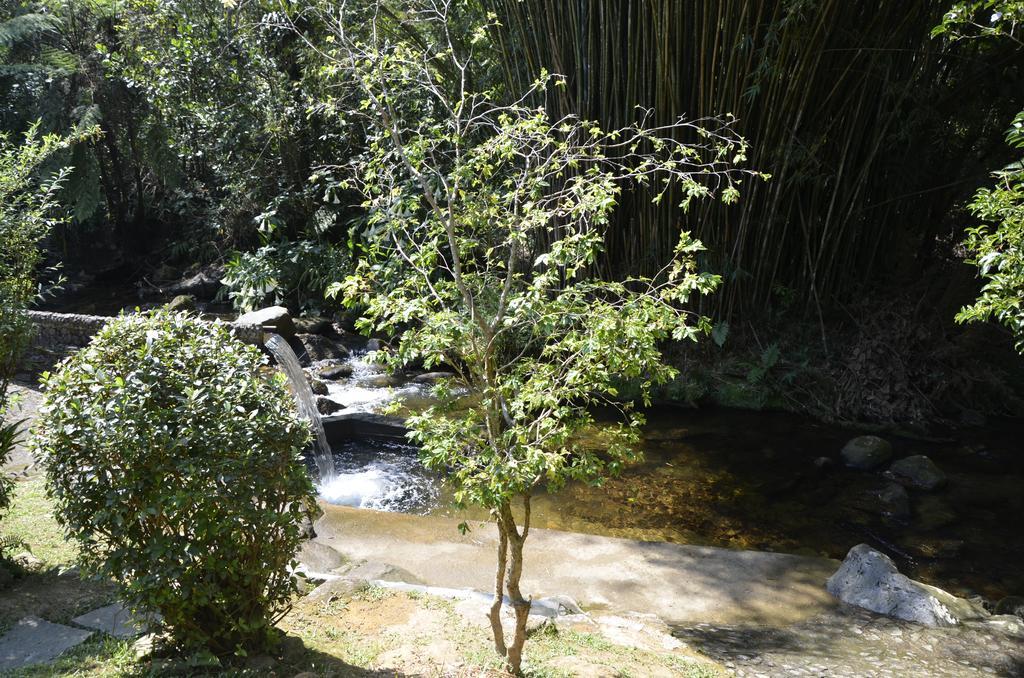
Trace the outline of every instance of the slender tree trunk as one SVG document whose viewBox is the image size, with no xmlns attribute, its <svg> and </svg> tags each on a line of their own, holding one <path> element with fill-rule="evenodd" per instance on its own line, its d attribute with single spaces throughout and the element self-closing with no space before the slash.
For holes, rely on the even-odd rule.
<svg viewBox="0 0 1024 678">
<path fill-rule="evenodd" d="M 504 504 L 501 509 L 501 519 L 505 526 L 509 555 L 506 578 L 506 590 L 515 614 L 515 628 L 512 641 L 507 647 L 506 664 L 509 671 L 517 675 L 521 672 L 522 654 L 526 639 L 526 629 L 531 603 L 531 599 L 524 599 L 520 587 L 523 564 L 523 547 L 529 531 L 530 511 L 530 497 L 524 494 L 523 499 L 525 514 L 522 531 L 517 530 L 509 504 Z"/>
<path fill-rule="evenodd" d="M 498 545 L 498 557 L 495 578 L 494 598 L 488 615 L 492 629 L 496 652 L 503 657 L 507 654 L 501 617 L 501 610 L 503 602 L 503 590 L 508 548 L 508 541 L 503 522 L 499 517 L 497 524 L 499 538 Z"/>
</svg>

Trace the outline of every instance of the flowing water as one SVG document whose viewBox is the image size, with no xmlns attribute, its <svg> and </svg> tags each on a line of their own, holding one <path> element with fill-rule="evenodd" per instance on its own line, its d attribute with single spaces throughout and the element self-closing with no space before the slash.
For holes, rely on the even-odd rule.
<svg viewBox="0 0 1024 678">
<path fill-rule="evenodd" d="M 428 385 L 397 378 L 386 373 L 384 367 L 374 361 L 375 351 L 354 351 L 346 363 L 352 370 L 351 376 L 343 380 L 328 383 L 328 397 L 344 407 L 346 412 L 378 412 L 381 408 L 394 402 L 399 403 L 406 411 L 424 408 L 431 402 Z"/>
<path fill-rule="evenodd" d="M 353 440 L 334 447 L 337 474 L 334 480 L 319 486 L 320 497 L 330 503 L 377 510 L 425 514 L 437 509 L 439 505 L 440 485 L 435 476 L 422 467 L 415 453 L 408 445 L 389 441 L 367 440 Z"/>
<path fill-rule="evenodd" d="M 946 438 L 928 441 L 886 434 L 894 446 L 894 458 L 927 453 L 949 476 L 948 486 L 938 492 L 909 491 L 910 514 L 899 521 L 883 514 L 876 493 L 892 482 L 881 473 L 847 469 L 839 462 L 839 451 L 857 432 L 790 414 L 709 409 L 693 410 L 667 406 L 650 409 L 642 443 L 645 458 L 599 488 L 572 482 L 557 494 L 540 493 L 532 503 L 534 526 L 651 541 L 664 541 L 826 556 L 841 559 L 851 547 L 863 541 L 891 555 L 905 573 L 962 595 L 980 594 L 994 600 L 1009 594 L 1024 594 L 1024 544 L 1018 529 L 1024 518 L 1024 456 L 1015 422 L 991 425 L 983 431 L 949 433 Z M 351 441 L 334 449 L 338 479 L 319 488 L 326 501 L 373 509 L 487 520 L 483 511 L 454 512 L 450 507 L 451 493 L 442 480 L 418 465 L 415 447 L 393 442 Z M 372 411 L 397 398 L 405 409 L 415 410 L 430 397 L 422 385 L 388 380 L 369 362 L 357 357 L 352 377 L 331 386 L 332 398 L 352 403 L 353 410 Z"/>
<path fill-rule="evenodd" d="M 314 456 L 321 483 L 330 483 L 335 477 L 335 468 L 333 455 L 324 430 L 312 391 L 296 355 L 285 339 L 279 335 L 271 333 L 265 341 L 265 346 L 269 350 L 288 379 L 297 403 L 300 415 L 309 421 L 314 433 Z"/>
</svg>

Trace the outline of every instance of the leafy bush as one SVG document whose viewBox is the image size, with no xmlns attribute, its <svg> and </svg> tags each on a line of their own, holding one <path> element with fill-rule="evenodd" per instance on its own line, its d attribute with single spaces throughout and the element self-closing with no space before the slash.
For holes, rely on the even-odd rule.
<svg viewBox="0 0 1024 678">
<path fill-rule="evenodd" d="M 329 285 L 338 279 L 338 275 L 351 270 L 350 258 L 344 250 L 335 246 L 307 240 L 277 242 L 265 245 L 253 253 L 237 253 L 228 263 L 223 281 L 236 308 L 241 311 L 250 311 L 268 305 L 285 305 L 300 310 L 319 314 L 325 307 L 325 292 Z"/>
<path fill-rule="evenodd" d="M 182 314 L 159 311 L 149 315 L 124 315 L 109 323 L 86 348 L 64 361 L 56 373 L 44 375 L 46 393 L 36 438 L 59 522 L 81 546 L 83 566 L 115 580 L 134 608 L 159 612 L 176 643 L 183 648 L 221 653 L 264 647 L 272 638 L 271 627 L 287 607 L 297 584 L 289 569 L 301 538 L 300 522 L 314 499 L 313 488 L 299 457 L 310 436 L 306 426 L 297 416 L 282 379 L 263 377 L 264 359 L 257 349 L 234 340 L 225 328 Z"/>
</svg>

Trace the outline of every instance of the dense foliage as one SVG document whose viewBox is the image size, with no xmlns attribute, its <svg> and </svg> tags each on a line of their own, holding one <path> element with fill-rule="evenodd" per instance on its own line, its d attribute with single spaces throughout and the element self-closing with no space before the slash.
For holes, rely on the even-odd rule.
<svg viewBox="0 0 1024 678">
<path fill-rule="evenodd" d="M 961 311 L 957 318 L 961 322 L 995 319 L 1011 331 L 1016 339 L 1018 350 L 1024 354 L 1024 158 L 1019 155 L 1014 161 L 994 174 L 996 186 L 979 189 L 970 205 L 971 212 L 985 223 L 969 230 L 965 245 L 969 253 L 969 263 L 975 264 L 985 282 L 977 302 Z M 1007 43 L 1015 47 L 1018 53 L 1024 54 L 1024 3 L 1016 0 L 975 0 L 955 4 L 932 33 L 961 41 Z M 1018 151 L 1024 148 L 1024 111 L 1018 113 L 1006 135 L 1007 144 Z"/>
<path fill-rule="evenodd" d="M 929 274 L 951 258 L 965 222 L 957 211 L 968 193 L 1004 156 L 998 133 L 1022 106 L 1021 72 L 1012 41 L 960 40 L 961 34 L 1003 38 L 1019 25 L 1020 3 L 1004 0 L 878 2 L 760 0 L 548 3 L 535 0 L 476 0 L 460 4 L 455 43 L 475 42 L 480 65 L 472 86 L 506 102 L 545 69 L 565 76 L 565 84 L 544 102 L 555 117 L 574 112 L 612 129 L 630 124 L 635 105 L 650 107 L 655 125 L 669 124 L 679 115 L 736 114 L 738 131 L 756 142 L 750 160 L 776 180 L 752 188 L 740 206 L 702 205 L 681 221 L 644 187 L 623 191 L 597 267 L 612 277 L 654 273 L 669 260 L 680 229 L 692 230 L 709 248 L 700 259 L 728 283 L 717 297 L 716 315 L 814 310 L 820 322 L 852 299 L 882 290 L 901 275 Z M 357 197 L 342 190 L 329 168 L 365 151 L 364 129 L 345 112 L 359 103 L 322 76 L 326 56 L 287 30 L 292 20 L 320 45 L 333 25 L 296 4 L 270 0 L 157 2 L 153 0 L 19 0 L 0 8 L 0 128 L 19 133 L 39 117 L 46 131 L 63 133 L 76 126 L 99 124 L 105 134 L 68 150 L 62 162 L 74 168 L 63 193 L 77 220 L 57 234 L 68 255 L 97 243 L 150 259 L 134 267 L 235 261 L 232 288 L 239 306 L 249 306 L 291 249 L 347 248 L 367 228 Z M 292 285 L 278 280 L 272 296 L 315 311 L 321 277 L 315 274 Z M 411 16 L 404 3 L 361 0 L 344 6 L 363 18 L 349 29 L 360 35 L 371 14 Z M 404 40 L 443 49 L 435 26 L 402 26 Z M 494 14 L 485 40 L 472 31 L 488 11 Z M 437 78 L 450 80 L 457 74 L 442 65 Z M 679 202 L 671 188 L 665 202 Z"/>
<path fill-rule="evenodd" d="M 159 613 L 175 642 L 188 649 L 227 653 L 263 648 L 272 638 L 272 626 L 287 607 L 296 587 L 293 558 L 302 535 L 300 524 L 313 498 L 313 488 L 299 455 L 310 437 L 281 379 L 264 376 L 265 359 L 257 349 L 234 340 L 224 326 L 207 323 L 183 314 L 159 312 L 151 315 L 124 315 L 110 322 L 87 347 L 63 362 L 55 373 L 44 377 L 45 395 L 36 438 L 58 520 L 80 547 L 84 565 L 115 581 L 133 608 Z"/>
<path fill-rule="evenodd" d="M 970 262 L 976 264 L 985 282 L 977 302 L 957 315 L 960 321 L 996 320 L 1010 330 L 1016 339 L 1018 350 L 1024 354 L 1024 159 L 995 174 L 997 182 L 993 188 L 980 189 L 971 205 L 972 214 L 986 222 L 969 230 L 966 245 L 971 255 Z M 1017 148 L 1024 148 L 1024 112 L 1017 118 L 1008 135 L 1008 141 Z"/>
<path fill-rule="evenodd" d="M 40 166 L 66 142 L 54 135 L 40 138 L 34 126 L 19 145 L 14 143 L 5 135 L 0 134 L 0 466 L 7 459 L 18 439 L 21 422 L 4 420 L 10 406 L 8 387 L 17 370 L 19 362 L 31 338 L 31 326 L 26 311 L 38 293 L 37 276 L 42 259 L 40 244 L 57 220 L 55 198 L 64 175 L 61 171 L 40 183 Z M 0 474 L 0 515 L 9 507 L 10 478 L 5 474 Z"/>
<path fill-rule="evenodd" d="M 283 305 L 313 314 L 322 314 L 329 304 L 326 294 L 329 285 L 336 280 L 340 272 L 351 270 L 351 260 L 347 251 L 339 246 L 307 240 L 272 242 L 251 253 L 237 253 L 227 262 L 225 275 L 222 281 L 235 308 L 245 312 L 271 305 Z"/>
<path fill-rule="evenodd" d="M 401 336 L 391 362 L 450 366 L 458 377 L 437 390 L 442 403 L 408 420 L 426 467 L 446 472 L 458 503 L 474 503 L 491 511 L 498 527 L 497 575 L 491 619 L 496 648 L 513 672 L 520 670 L 529 604 L 520 590 L 524 545 L 530 530 L 530 499 L 536 492 L 557 491 L 570 479 L 598 483 L 633 459 L 643 418 L 618 397 L 616 385 L 626 379 L 639 379 L 645 400 L 652 384 L 672 379 L 676 371 L 663 361 L 661 341 L 694 339 L 710 325 L 685 309 L 692 298 L 713 290 L 718 277 L 698 272 L 694 258 L 703 246 L 685 234 L 679 239 L 671 262 L 655 276 L 609 281 L 593 274 L 593 265 L 602 254 L 608 224 L 624 186 L 640 183 L 658 187 L 657 201 L 672 187 L 679 187 L 682 208 L 707 195 L 735 202 L 741 184 L 754 173 L 732 167 L 744 160 L 746 145 L 723 120 L 678 121 L 655 129 L 641 110 L 634 125 L 612 130 L 571 115 L 553 120 L 538 103 L 560 79 L 543 76 L 512 105 L 495 100 L 493 91 L 475 89 L 478 43 L 486 40 L 486 28 L 480 25 L 466 45 L 456 40 L 454 26 L 466 24 L 456 3 L 415 3 L 409 21 L 441 32 L 440 50 L 403 40 L 358 41 L 344 30 L 353 19 L 342 12 L 334 40 L 317 47 L 332 60 L 324 75 L 358 88 L 369 151 L 351 164 L 347 187 L 358 188 L 370 216 L 356 272 L 333 288 L 351 303 L 366 307 L 362 327 Z M 599 446 L 580 437 L 595 426 L 594 407 L 612 406 L 622 415 L 619 423 L 603 428 Z M 505 589 L 517 618 L 514 635 L 507 643 L 499 617 Z M 468 389 L 475 407 L 456 407 L 455 392 Z M 437 77 L 443 68 L 458 74 L 448 82 Z M 374 27 L 397 23 L 393 18 L 374 18 Z"/>
</svg>

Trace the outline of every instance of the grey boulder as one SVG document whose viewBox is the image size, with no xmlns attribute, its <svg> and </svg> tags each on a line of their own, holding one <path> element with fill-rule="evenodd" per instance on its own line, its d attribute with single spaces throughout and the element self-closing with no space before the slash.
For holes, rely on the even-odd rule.
<svg viewBox="0 0 1024 678">
<path fill-rule="evenodd" d="M 307 372 L 307 381 L 309 382 L 311 390 L 314 395 L 324 396 L 328 395 L 329 390 L 325 382 L 318 378 L 309 376 Z"/>
<path fill-rule="evenodd" d="M 869 470 L 878 466 L 887 461 L 892 455 L 892 448 L 889 442 L 877 436 L 871 435 L 864 435 L 852 439 L 842 448 L 841 455 L 845 464 L 850 467 L 865 470 Z"/>
<path fill-rule="evenodd" d="M 349 357 L 349 351 L 345 346 L 322 335 L 310 334 L 297 334 L 289 342 L 296 354 L 301 364 L 306 365 L 323 361 L 343 359 Z"/>
<path fill-rule="evenodd" d="M 326 367 L 320 370 L 319 375 L 321 379 L 331 380 L 335 380 L 352 377 L 353 372 L 353 367 L 349 364 L 343 364 Z"/>
<path fill-rule="evenodd" d="M 995 607 L 995 614 L 1000 615 L 1015 615 L 1024 620 L 1024 596 L 1007 596 L 999 601 Z"/>
<path fill-rule="evenodd" d="M 337 413 L 345 409 L 345 406 L 325 396 L 318 396 L 316 399 L 316 404 L 318 412 L 322 415 L 325 416 Z"/>
<path fill-rule="evenodd" d="M 295 335 L 295 327 L 291 316 L 286 307 L 274 306 L 243 314 L 236 319 L 234 324 L 241 326 L 254 326 L 261 327 L 266 331 L 275 333 L 287 339 Z"/>
<path fill-rule="evenodd" d="M 170 311 L 188 311 L 195 310 L 196 306 L 196 298 L 192 295 L 177 295 L 169 302 L 165 306 L 166 309 Z"/>
<path fill-rule="evenodd" d="M 928 491 L 935 490 L 946 484 L 947 477 L 930 458 L 924 455 L 915 455 L 894 461 L 889 470 L 893 478 L 902 483 L 914 488 Z"/>
<path fill-rule="evenodd" d="M 860 544 L 851 549 L 837 572 L 827 581 L 826 588 L 833 596 L 846 603 L 888 616 L 930 626 L 956 626 L 967 620 L 982 619 L 989 616 L 988 612 L 978 603 L 959 598 L 940 589 L 915 581 L 900 573 L 890 558 L 865 544 Z"/>
</svg>

